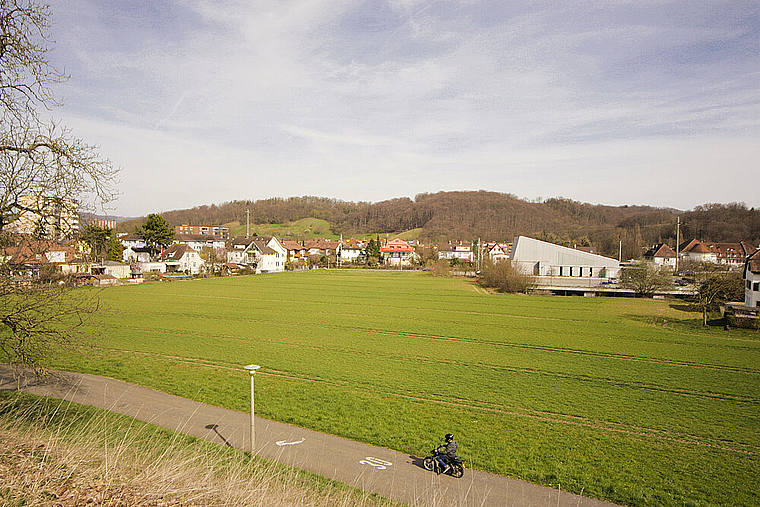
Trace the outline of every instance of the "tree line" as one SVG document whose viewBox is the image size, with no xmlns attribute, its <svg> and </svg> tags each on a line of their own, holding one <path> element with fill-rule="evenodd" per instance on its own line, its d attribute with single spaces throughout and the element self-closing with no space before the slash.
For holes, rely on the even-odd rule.
<svg viewBox="0 0 760 507">
<path fill-rule="evenodd" d="M 622 253 L 623 258 L 639 258 L 648 246 L 658 243 L 667 243 L 674 247 L 676 242 L 676 219 L 681 218 L 681 241 L 694 238 L 702 241 L 725 242 L 746 241 L 757 246 L 760 242 L 760 211 L 740 203 L 706 204 L 685 212 L 673 209 L 644 206 L 611 206 L 583 203 L 560 197 L 538 202 L 530 202 L 507 193 L 480 191 L 420 193 L 414 198 L 396 198 L 375 203 L 346 201 L 310 196 L 232 202 L 167 212 L 161 214 L 170 224 L 217 225 L 234 222 L 245 223 L 249 215 L 251 224 L 286 223 L 305 218 L 319 218 L 330 222 L 333 231 L 345 235 L 398 233 L 412 229 L 420 229 L 420 239 L 426 243 L 450 240 L 477 241 L 509 241 L 518 235 L 526 235 L 568 246 L 592 246 L 597 253 L 616 257 Z M 120 224 L 119 230 L 131 232 L 137 224 L 133 221 Z"/>
</svg>

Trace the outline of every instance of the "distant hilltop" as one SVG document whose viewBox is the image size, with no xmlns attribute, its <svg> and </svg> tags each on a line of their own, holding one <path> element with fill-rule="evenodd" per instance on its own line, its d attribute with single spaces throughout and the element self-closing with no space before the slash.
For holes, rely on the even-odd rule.
<svg viewBox="0 0 760 507">
<path fill-rule="evenodd" d="M 617 257 L 622 246 L 624 256 L 639 257 L 642 249 L 657 243 L 676 243 L 676 218 L 681 217 L 681 238 L 696 238 L 704 241 L 727 242 L 745 241 L 756 245 L 760 244 L 760 211 L 740 203 L 701 205 L 690 211 L 634 205 L 612 206 L 583 203 L 560 197 L 538 201 L 521 199 L 512 194 L 484 191 L 458 191 L 419 194 L 413 199 L 405 197 L 373 203 L 344 201 L 330 198 L 310 196 L 266 199 L 255 201 L 235 201 L 161 213 L 171 225 L 203 225 L 256 224 L 286 224 L 306 218 L 317 218 L 327 222 L 333 232 L 347 236 L 373 234 L 397 234 L 405 231 L 418 230 L 418 237 L 424 241 L 461 240 L 505 241 L 521 234 L 568 246 L 593 245 L 599 253 Z M 116 229 L 131 233 L 141 219 L 119 221 Z"/>
</svg>

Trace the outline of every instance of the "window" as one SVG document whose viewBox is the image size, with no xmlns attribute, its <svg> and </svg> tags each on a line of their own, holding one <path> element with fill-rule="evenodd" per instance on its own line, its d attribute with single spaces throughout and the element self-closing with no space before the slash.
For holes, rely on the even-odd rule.
<svg viewBox="0 0 760 507">
<path fill-rule="evenodd" d="M 754 282 L 753 286 L 753 290 L 757 292 L 758 291 L 760 291 L 760 282 Z"/>
</svg>

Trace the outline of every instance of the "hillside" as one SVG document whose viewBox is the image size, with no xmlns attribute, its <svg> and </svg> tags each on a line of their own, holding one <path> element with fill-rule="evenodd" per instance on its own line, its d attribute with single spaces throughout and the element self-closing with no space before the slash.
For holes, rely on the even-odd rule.
<svg viewBox="0 0 760 507">
<path fill-rule="evenodd" d="M 296 238 L 322 235 L 328 237 L 382 234 L 399 234 L 413 229 L 420 240 L 428 242 L 457 240 L 509 241 L 517 235 L 527 235 L 566 245 L 593 245 L 599 253 L 616 256 L 621 246 L 625 257 L 639 257 L 643 248 L 659 242 L 676 243 L 676 217 L 681 216 L 681 237 L 720 242 L 748 241 L 760 245 L 760 210 L 750 209 L 741 203 L 707 204 L 686 212 L 671 209 L 646 206 L 608 206 L 583 203 L 563 198 L 553 198 L 540 202 L 528 202 L 511 194 L 483 191 L 460 191 L 418 194 L 414 199 L 398 198 L 375 203 L 351 202 L 312 196 L 267 199 L 256 201 L 235 201 L 218 205 L 206 205 L 184 210 L 166 212 L 162 214 L 171 224 L 230 224 L 233 232 L 244 232 L 248 211 L 253 233 L 290 236 Z M 119 224 L 118 230 L 131 232 L 140 219 Z M 300 223 L 305 219 L 317 219 L 328 225 L 323 229 L 315 229 L 316 222 Z"/>
</svg>

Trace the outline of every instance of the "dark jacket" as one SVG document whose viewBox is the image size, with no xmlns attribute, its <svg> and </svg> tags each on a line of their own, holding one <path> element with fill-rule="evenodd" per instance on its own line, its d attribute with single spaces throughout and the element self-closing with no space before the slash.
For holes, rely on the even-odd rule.
<svg viewBox="0 0 760 507">
<path fill-rule="evenodd" d="M 455 458 L 458 446 L 457 442 L 452 439 L 447 444 L 443 444 L 439 447 L 445 447 L 442 453 L 443 454 L 450 458 Z"/>
</svg>

